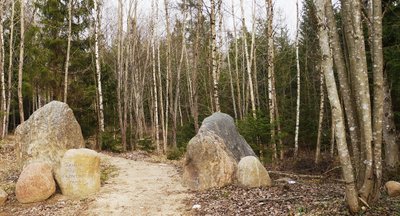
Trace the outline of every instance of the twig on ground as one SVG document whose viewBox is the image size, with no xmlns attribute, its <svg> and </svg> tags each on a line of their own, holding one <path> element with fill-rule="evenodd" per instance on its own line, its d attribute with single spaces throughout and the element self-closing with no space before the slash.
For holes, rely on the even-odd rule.
<svg viewBox="0 0 400 216">
<path fill-rule="evenodd" d="M 280 201 L 287 201 L 301 198 L 305 198 L 302 196 L 294 196 L 292 197 L 276 198 L 269 198 L 259 199 L 258 202 L 262 202 L 273 201 L 273 202 Z"/>
</svg>

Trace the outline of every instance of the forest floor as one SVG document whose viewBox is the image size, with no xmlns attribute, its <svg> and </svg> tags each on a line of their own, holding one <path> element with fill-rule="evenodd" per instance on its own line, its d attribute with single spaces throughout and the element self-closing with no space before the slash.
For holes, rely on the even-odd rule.
<svg viewBox="0 0 400 216">
<path fill-rule="evenodd" d="M 120 154 L 103 152 L 101 157 L 102 181 L 102 186 L 99 193 L 86 199 L 78 200 L 71 200 L 61 195 L 60 191 L 44 202 L 29 204 L 21 204 L 16 200 L 14 192 L 19 173 L 16 168 L 13 145 L 2 143 L 0 147 L 0 186 L 10 195 L 5 206 L 0 207 L 0 216 L 17 215 L 28 215 L 32 216 L 41 215 L 84 215 L 88 216 L 95 215 L 349 215 L 344 200 L 344 185 L 340 178 L 340 170 L 336 161 L 325 159 L 319 166 L 315 166 L 312 159 L 306 156 L 295 159 L 288 159 L 282 164 L 271 164 L 266 166 L 275 185 L 268 188 L 255 188 L 249 189 L 232 186 L 197 192 L 187 190 L 181 183 L 181 173 L 182 161 L 169 161 L 162 157 L 150 155 L 145 152 L 132 152 Z M 382 195 L 380 200 L 370 208 L 359 215 L 388 215 L 400 216 L 400 198 L 389 198 L 382 189 Z"/>
</svg>

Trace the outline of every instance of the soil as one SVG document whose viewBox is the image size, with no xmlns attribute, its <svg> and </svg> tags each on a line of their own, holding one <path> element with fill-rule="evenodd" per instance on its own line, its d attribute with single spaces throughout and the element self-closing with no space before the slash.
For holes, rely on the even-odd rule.
<svg viewBox="0 0 400 216">
<path fill-rule="evenodd" d="M 185 208 L 183 201 L 188 198 L 187 189 L 182 186 L 179 174 L 174 166 L 164 163 L 154 163 L 142 161 L 138 161 L 130 160 L 119 157 L 115 157 L 102 155 L 102 158 L 108 160 L 119 170 L 119 174 L 115 178 L 111 178 L 102 188 L 94 200 L 89 203 L 86 211 L 82 212 L 83 215 L 166 215 L 181 215 Z"/>
</svg>

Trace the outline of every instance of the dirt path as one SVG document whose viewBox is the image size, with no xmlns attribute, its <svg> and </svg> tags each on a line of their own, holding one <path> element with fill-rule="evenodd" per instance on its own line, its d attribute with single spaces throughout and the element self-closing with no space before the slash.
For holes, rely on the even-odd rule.
<svg viewBox="0 0 400 216">
<path fill-rule="evenodd" d="M 122 158 L 102 155 L 102 160 L 104 158 L 119 169 L 119 174 L 115 177 L 111 178 L 101 189 L 94 201 L 89 204 L 88 209 L 85 215 L 168 215 L 185 215 L 185 210 L 184 199 L 188 196 L 186 188 L 182 186 L 180 176 L 177 171 L 172 165 L 129 160 Z"/>
</svg>

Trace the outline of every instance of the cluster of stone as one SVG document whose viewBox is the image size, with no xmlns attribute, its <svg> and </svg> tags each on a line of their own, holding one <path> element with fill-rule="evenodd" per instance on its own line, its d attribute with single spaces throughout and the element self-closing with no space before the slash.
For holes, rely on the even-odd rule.
<svg viewBox="0 0 400 216">
<path fill-rule="evenodd" d="M 74 198 L 83 198 L 98 191 L 100 187 L 100 158 L 97 152 L 84 148 L 84 141 L 80 126 L 76 120 L 72 111 L 67 104 L 56 101 L 52 101 L 33 113 L 29 119 L 17 127 L 15 134 L 17 160 L 22 172 L 19 177 L 16 185 L 15 192 L 17 200 L 22 203 L 26 203 L 39 202 L 47 199 L 55 193 L 57 184 L 61 190 L 62 194 Z M 0 190 L 0 206 L 3 201 L 4 192 Z"/>
</svg>

